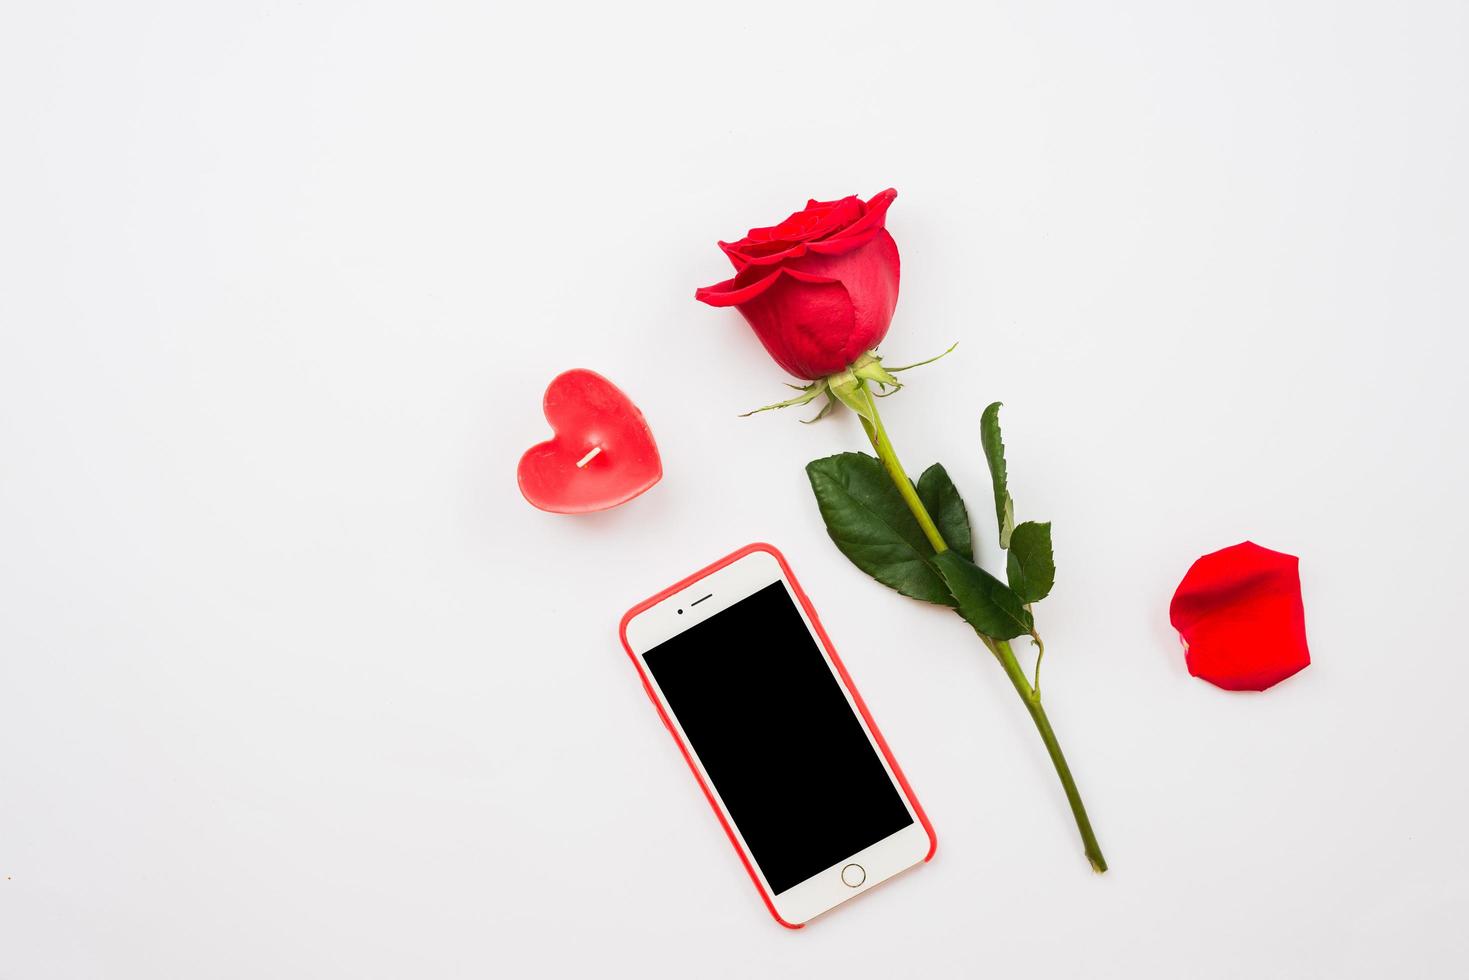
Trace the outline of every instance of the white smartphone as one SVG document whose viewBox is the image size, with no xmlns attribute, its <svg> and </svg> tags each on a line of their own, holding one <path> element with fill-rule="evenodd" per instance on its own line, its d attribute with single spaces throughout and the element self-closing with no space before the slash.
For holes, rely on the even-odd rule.
<svg viewBox="0 0 1469 980">
<path fill-rule="evenodd" d="M 668 727 L 772 915 L 783 925 L 794 928 L 932 856 L 937 845 L 932 829 L 783 557 L 767 544 L 746 547 L 633 608 L 622 620 L 622 639 L 660 716 Z"/>
</svg>

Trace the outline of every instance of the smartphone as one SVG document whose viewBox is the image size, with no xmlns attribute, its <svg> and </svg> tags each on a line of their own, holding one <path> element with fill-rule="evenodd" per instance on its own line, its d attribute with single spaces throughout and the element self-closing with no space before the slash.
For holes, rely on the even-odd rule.
<svg viewBox="0 0 1469 980">
<path fill-rule="evenodd" d="M 937 842 L 931 826 L 781 553 L 767 544 L 751 544 L 632 608 L 621 621 L 621 638 L 659 715 L 670 732 L 769 910 L 779 923 L 792 929 L 933 856 Z"/>
</svg>

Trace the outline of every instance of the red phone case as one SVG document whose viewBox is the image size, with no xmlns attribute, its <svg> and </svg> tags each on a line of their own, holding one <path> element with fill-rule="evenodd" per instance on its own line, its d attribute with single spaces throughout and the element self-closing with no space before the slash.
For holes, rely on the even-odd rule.
<svg viewBox="0 0 1469 980">
<path fill-rule="evenodd" d="M 622 618 L 619 631 L 623 647 L 637 670 L 646 694 L 655 707 L 664 725 L 673 736 L 679 749 L 772 917 L 781 925 L 791 929 L 802 929 L 804 924 L 793 924 L 782 919 L 777 912 L 771 895 L 767 892 L 755 870 L 751 857 L 741 846 L 730 824 L 719 807 L 711 790 L 695 766 L 690 748 L 679 735 L 667 713 L 656 698 L 644 665 L 628 643 L 626 626 L 634 616 L 715 571 L 751 553 L 762 551 L 771 554 L 777 561 L 857 708 L 929 839 L 931 845 L 923 861 L 931 860 L 936 850 L 937 840 L 932 826 L 823 627 L 815 610 L 782 554 L 770 544 L 752 543 L 719 560 L 632 607 Z"/>
</svg>

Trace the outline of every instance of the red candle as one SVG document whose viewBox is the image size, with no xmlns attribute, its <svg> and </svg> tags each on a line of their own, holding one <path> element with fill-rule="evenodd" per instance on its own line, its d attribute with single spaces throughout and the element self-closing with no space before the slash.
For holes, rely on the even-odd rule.
<svg viewBox="0 0 1469 980">
<path fill-rule="evenodd" d="M 521 458 L 518 469 L 519 488 L 526 500 L 539 509 L 557 513 L 584 513 L 607 509 L 632 499 L 653 486 L 662 476 L 661 460 L 650 429 L 641 412 L 623 392 L 605 378 L 587 369 L 572 369 L 557 376 L 546 389 L 543 410 L 555 437 L 530 448 Z"/>
</svg>

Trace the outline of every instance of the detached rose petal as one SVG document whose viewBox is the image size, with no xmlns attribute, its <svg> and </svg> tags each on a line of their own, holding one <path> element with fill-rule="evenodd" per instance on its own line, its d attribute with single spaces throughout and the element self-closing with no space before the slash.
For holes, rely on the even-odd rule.
<svg viewBox="0 0 1469 980">
<path fill-rule="evenodd" d="M 1263 691 L 1310 665 L 1298 569 L 1298 558 L 1246 542 L 1201 557 L 1193 564 L 1175 592 L 1170 609 L 1171 622 L 1184 640 L 1188 672 L 1226 690 Z"/>
</svg>

